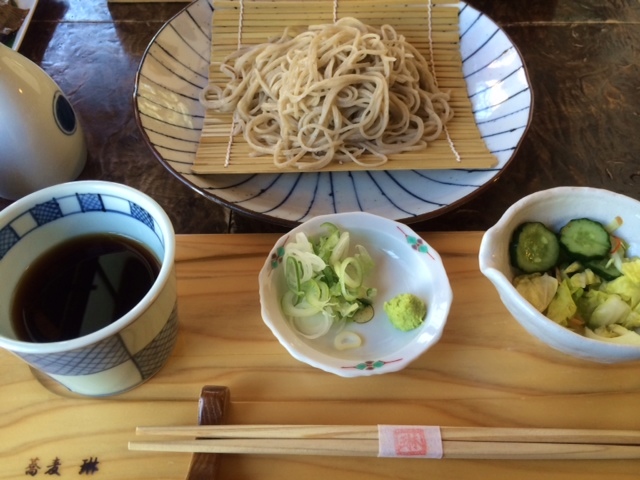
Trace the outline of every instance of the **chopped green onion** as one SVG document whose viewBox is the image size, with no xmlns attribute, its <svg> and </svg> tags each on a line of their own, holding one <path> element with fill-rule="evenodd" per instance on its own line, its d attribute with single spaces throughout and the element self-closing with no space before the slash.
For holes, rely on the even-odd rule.
<svg viewBox="0 0 640 480">
<path fill-rule="evenodd" d="M 330 330 L 332 324 L 330 319 L 324 316 L 315 316 L 313 317 L 295 318 L 291 319 L 295 329 L 302 335 L 310 339 L 314 339 L 324 335 Z"/>
<path fill-rule="evenodd" d="M 283 311 L 297 331 L 308 338 L 316 338 L 327 333 L 333 324 L 351 321 L 362 323 L 373 318 L 373 308 L 370 303 L 376 293 L 376 289 L 364 285 L 365 278 L 374 267 L 373 259 L 362 245 L 355 245 L 355 254 L 349 256 L 350 236 L 348 231 L 340 231 L 334 224 L 326 223 L 322 225 L 327 234 L 320 237 L 312 243 L 303 232 L 299 232 L 284 248 L 284 273 L 287 289 L 281 300 Z"/>
<path fill-rule="evenodd" d="M 334 343 L 334 347 L 338 350 L 344 350 L 349 349 L 356 348 L 360 346 L 362 342 L 360 336 L 353 332 L 349 331 L 342 331 L 335 336 Z"/>
</svg>

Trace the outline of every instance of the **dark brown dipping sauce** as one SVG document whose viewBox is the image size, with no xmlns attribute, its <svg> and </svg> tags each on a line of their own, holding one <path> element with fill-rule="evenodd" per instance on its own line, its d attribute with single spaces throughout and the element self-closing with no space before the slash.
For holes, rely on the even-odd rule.
<svg viewBox="0 0 640 480">
<path fill-rule="evenodd" d="M 154 254 L 134 240 L 114 234 L 92 234 L 70 240 L 46 252 L 34 261 L 19 281 L 12 303 L 12 320 L 15 333 L 19 340 L 39 343 L 68 340 L 90 334 L 114 322 L 133 308 L 149 290 L 159 274 L 160 264 Z"/>
</svg>

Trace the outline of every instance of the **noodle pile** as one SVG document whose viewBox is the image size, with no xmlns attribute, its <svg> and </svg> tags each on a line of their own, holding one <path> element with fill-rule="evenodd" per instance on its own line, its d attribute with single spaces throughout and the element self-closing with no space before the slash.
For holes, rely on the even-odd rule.
<svg viewBox="0 0 640 480">
<path fill-rule="evenodd" d="M 320 169 L 332 161 L 347 162 L 352 161 L 365 166 L 378 166 L 386 163 L 387 155 L 424 149 L 428 143 L 439 137 L 445 125 L 454 115 L 448 103 L 449 94 L 438 90 L 425 58 L 388 24 L 377 30 L 353 18 L 344 18 L 332 24 L 310 26 L 308 30 L 294 37 L 285 32 L 282 37 L 267 43 L 241 49 L 226 58 L 219 69 L 231 79 L 225 87 L 210 85 L 203 92 L 201 99 L 205 107 L 223 113 L 234 113 L 235 134 L 242 131 L 246 141 L 257 155 L 272 155 L 276 166 L 313 170 Z"/>
</svg>

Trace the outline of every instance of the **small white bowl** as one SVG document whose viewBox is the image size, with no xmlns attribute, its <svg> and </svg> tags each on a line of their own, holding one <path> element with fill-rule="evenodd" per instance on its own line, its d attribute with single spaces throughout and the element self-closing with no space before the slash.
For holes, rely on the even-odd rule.
<svg viewBox="0 0 640 480">
<path fill-rule="evenodd" d="M 604 363 L 614 363 L 640 359 L 640 346 L 613 344 L 585 337 L 557 324 L 539 312 L 517 292 L 512 283 L 515 272 L 510 263 L 509 254 L 509 243 L 513 232 L 518 225 L 526 221 L 540 221 L 556 232 L 571 219 L 585 217 L 608 225 L 617 215 L 623 219 L 623 224 L 615 233 L 629 243 L 628 256 L 640 256 L 640 202 L 626 196 L 602 189 L 583 187 L 558 187 L 528 195 L 511 206 L 497 223 L 484 234 L 480 247 L 479 258 L 480 270 L 495 286 L 504 305 L 515 319 L 531 334 L 555 349 L 578 358 Z"/>
<path fill-rule="evenodd" d="M 438 341 L 446 322 L 453 297 L 446 272 L 437 252 L 406 225 L 367 213 L 355 212 L 318 216 L 300 225 L 278 240 L 266 260 L 259 277 L 262 318 L 279 341 L 293 357 L 312 366 L 343 377 L 367 376 L 397 371 L 405 367 Z M 356 332 L 363 340 L 362 346 L 353 349 L 339 350 L 334 347 L 335 327 L 325 336 L 315 339 L 307 339 L 296 332 L 282 311 L 280 302 L 285 289 L 281 259 L 283 246 L 299 232 L 303 232 L 311 239 L 325 232 L 321 225 L 327 221 L 350 233 L 352 250 L 356 244 L 364 245 L 376 264 L 374 271 L 366 280 L 368 285 L 377 289 L 374 305 L 375 317 L 366 324 L 349 323 L 346 329 Z M 427 303 L 428 311 L 424 323 L 414 330 L 406 332 L 398 330 L 392 326 L 383 309 L 383 303 L 400 293 L 413 293 Z"/>
</svg>

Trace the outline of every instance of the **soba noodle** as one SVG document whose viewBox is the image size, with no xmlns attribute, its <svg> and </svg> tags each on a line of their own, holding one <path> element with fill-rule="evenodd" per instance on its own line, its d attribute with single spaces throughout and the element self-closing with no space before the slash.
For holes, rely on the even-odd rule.
<svg viewBox="0 0 640 480">
<path fill-rule="evenodd" d="M 286 32 L 274 41 L 241 49 L 226 58 L 219 69 L 231 79 L 224 88 L 212 84 L 204 90 L 201 99 L 205 107 L 221 112 L 233 112 L 236 127 L 242 130 L 245 139 L 256 155 L 272 155 L 276 166 L 312 170 L 319 169 L 333 161 L 345 162 L 352 161 L 364 166 L 377 166 L 387 162 L 387 155 L 423 149 L 440 135 L 444 126 L 453 116 L 448 93 L 439 91 L 423 56 L 388 24 L 377 30 L 353 18 L 344 18 L 332 24 L 310 26 L 307 31 L 293 37 Z"/>
</svg>

